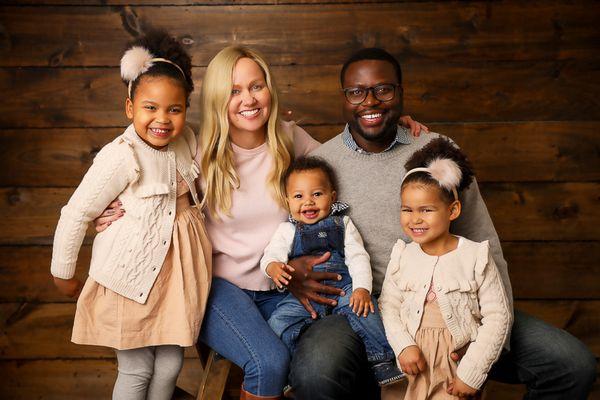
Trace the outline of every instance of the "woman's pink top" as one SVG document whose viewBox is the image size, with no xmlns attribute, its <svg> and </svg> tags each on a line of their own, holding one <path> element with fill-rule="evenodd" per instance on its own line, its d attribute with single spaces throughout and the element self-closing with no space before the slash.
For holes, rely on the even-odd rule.
<svg viewBox="0 0 600 400">
<path fill-rule="evenodd" d="M 274 288 L 270 279 L 263 274 L 259 267 L 259 263 L 265 248 L 279 224 L 287 218 L 289 212 L 279 206 L 273 198 L 266 184 L 272 167 L 273 160 L 265 143 L 253 149 L 244 149 L 232 143 L 236 171 L 239 177 L 241 187 L 233 192 L 231 213 L 231 217 L 220 215 L 221 220 L 215 219 L 206 213 L 205 223 L 213 248 L 213 275 L 225 279 L 243 289 L 262 291 Z M 306 155 L 321 144 L 293 122 L 283 122 L 284 131 L 293 137 L 295 157 Z M 201 151 L 197 151 L 196 160 L 199 164 Z"/>
</svg>

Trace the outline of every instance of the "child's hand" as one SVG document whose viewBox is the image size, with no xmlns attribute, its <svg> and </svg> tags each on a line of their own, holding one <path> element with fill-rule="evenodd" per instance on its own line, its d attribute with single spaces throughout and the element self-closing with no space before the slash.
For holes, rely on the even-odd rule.
<svg viewBox="0 0 600 400">
<path fill-rule="evenodd" d="M 74 298 L 78 296 L 83 286 L 82 282 L 78 279 L 74 278 L 68 279 L 64 279 L 53 277 L 55 285 L 61 293 L 69 297 L 73 297 Z"/>
<path fill-rule="evenodd" d="M 460 378 L 456 377 L 448 386 L 447 393 L 460 398 L 476 398 L 479 390 L 474 389 L 463 382 Z"/>
<path fill-rule="evenodd" d="M 283 286 L 287 286 L 292 277 L 290 273 L 295 271 L 294 268 L 286 264 L 279 262 L 272 262 L 267 265 L 266 272 L 280 290 Z"/>
<path fill-rule="evenodd" d="M 356 288 L 353 292 L 350 298 L 349 305 L 355 313 L 359 316 L 368 317 L 369 312 L 374 313 L 375 311 L 371 296 L 367 290 L 363 288 Z"/>
<path fill-rule="evenodd" d="M 425 371 L 427 364 L 423 354 L 418 346 L 414 345 L 407 347 L 402 351 L 398 357 L 401 369 L 405 373 L 411 375 L 416 375 L 420 373 Z"/>
<path fill-rule="evenodd" d="M 125 214 L 125 209 L 121 208 L 122 204 L 117 198 L 114 201 L 110 203 L 100 216 L 94 220 L 94 227 L 98 233 L 102 232 L 109 227 L 112 223 L 120 218 Z"/>
</svg>

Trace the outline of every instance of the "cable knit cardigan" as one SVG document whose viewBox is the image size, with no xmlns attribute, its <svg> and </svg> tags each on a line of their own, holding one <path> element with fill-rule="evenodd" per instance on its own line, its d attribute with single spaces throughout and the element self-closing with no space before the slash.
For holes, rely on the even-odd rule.
<svg viewBox="0 0 600 400">
<path fill-rule="evenodd" d="M 175 214 L 177 180 L 176 175 L 177 170 L 190 188 L 195 204 L 199 204 L 194 181 L 200 171 L 193 161 L 193 156 L 196 150 L 196 137 L 188 126 L 181 135 L 169 144 L 164 151 L 154 149 L 145 143 L 136 133 L 132 124 L 123 134 L 102 148 L 66 206 L 62 208 L 54 239 L 51 272 L 53 276 L 68 280 L 74 275 L 78 253 L 89 222 L 98 217 L 113 199 L 118 197 L 127 211 L 124 217 L 112 223 L 111 228 L 99 233 L 94 240 L 89 274 L 95 281 L 109 289 L 139 303 L 144 304 L 161 268 L 170 245 Z"/>
<path fill-rule="evenodd" d="M 382 318 L 388 340 L 397 357 L 405 347 L 416 345 L 414 338 L 421 321 L 425 299 L 431 284 L 437 295 L 437 300 L 444 320 L 454 340 L 455 350 L 471 342 L 466 353 L 460 362 L 457 371 L 458 377 L 469 386 L 478 389 L 482 386 L 492 365 L 499 357 L 512 325 L 513 314 L 501 277 L 490 253 L 488 241 L 480 243 L 461 238 L 461 245 L 454 250 L 442 256 L 431 256 L 423 252 L 419 244 L 413 242 L 407 245 L 401 239 L 395 244 L 387 270 L 379 302 Z"/>
</svg>

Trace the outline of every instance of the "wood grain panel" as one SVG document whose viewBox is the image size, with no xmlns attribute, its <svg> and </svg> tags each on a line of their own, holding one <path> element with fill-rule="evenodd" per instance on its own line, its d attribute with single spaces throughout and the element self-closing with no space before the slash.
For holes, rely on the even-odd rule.
<svg viewBox="0 0 600 400">
<path fill-rule="evenodd" d="M 147 7 L 25 7 L 0 9 L 0 20 L 5 29 L 6 56 L 0 62 L 1 66 L 117 66 L 127 41 L 140 34 L 149 23 L 166 28 L 172 34 L 184 39 L 196 65 L 206 66 L 212 57 L 222 48 L 233 43 L 245 44 L 262 50 L 273 65 L 302 64 L 340 64 L 354 51 L 364 47 L 383 47 L 403 60 L 426 59 L 432 62 L 448 60 L 549 60 L 596 57 L 600 35 L 596 22 L 600 17 L 600 6 L 591 1 L 586 8 L 580 4 L 512 3 L 493 4 L 479 3 L 407 2 L 402 4 L 310 5 L 199 6 L 182 8 L 174 6 Z M 66 28 L 55 34 L 47 35 L 56 27 L 66 24 Z"/>
<path fill-rule="evenodd" d="M 567 183 L 563 184 L 531 183 L 510 183 L 502 184 L 482 183 L 481 192 L 501 240 L 505 241 L 542 240 L 598 240 L 598 217 L 597 209 L 600 205 L 600 183 Z"/>
<path fill-rule="evenodd" d="M 2 339 L 0 343 L 0 359 L 41 359 L 64 358 L 99 358 L 112 357 L 112 352 L 109 348 L 75 345 L 69 341 L 76 304 L 60 303 L 37 304 L 33 303 L 1 303 L 0 308 Z M 600 356 L 600 300 L 562 300 L 560 301 L 517 301 L 515 307 L 539 318 L 555 326 L 565 329 L 583 341 L 593 351 L 596 356 Z M 190 358 L 198 357 L 196 352 L 190 348 L 187 354 Z"/>
<path fill-rule="evenodd" d="M 557 61 L 553 62 L 510 62 L 461 64 L 452 62 L 412 63 L 405 65 L 405 111 L 425 121 L 450 122 L 540 120 L 599 120 L 600 100 L 596 95 L 600 90 L 600 61 Z M 24 127 L 101 127 L 127 125 L 123 108 L 126 91 L 115 68 L 74 69 L 32 68 L 23 69 L 0 68 L 0 90 L 5 94 L 0 100 L 0 123 L 3 128 Z M 297 67 L 274 67 L 274 74 L 279 83 L 283 109 L 291 109 L 302 124 L 338 123 L 342 121 L 340 110 L 342 99 L 339 90 L 339 66 L 301 66 Z M 188 120 L 194 124 L 198 121 L 198 92 L 192 95 Z M 193 72 L 196 85 L 200 87 L 204 68 L 195 68 Z"/>
<path fill-rule="evenodd" d="M 597 227 L 600 223 L 600 215 L 596 212 L 598 208 L 600 183 L 483 183 L 481 187 L 483 196 L 489 209 L 500 237 L 503 241 L 562 240 L 578 241 L 585 240 L 597 240 Z M 0 188 L 0 244 L 51 244 L 60 209 L 68 200 L 74 189 L 68 188 Z"/>
<path fill-rule="evenodd" d="M 597 260 L 600 253 L 600 242 L 504 242 L 503 246 L 504 254 L 508 262 L 514 296 L 519 299 L 600 299 L 598 288 L 600 284 L 600 265 Z M 0 302 L 71 302 L 74 301 L 59 293 L 53 284 L 49 271 L 52 250 L 50 246 L 0 246 L 0 274 L 3 278 L 0 282 Z M 90 246 L 82 246 L 75 275 L 82 281 L 86 279 L 91 253 Z"/>
<path fill-rule="evenodd" d="M 479 182 L 550 181 L 600 181 L 600 122 L 571 122 L 482 123 L 460 124 L 431 124 L 431 129 L 453 138 L 469 156 L 475 167 Z M 21 129 L 0 130 L 0 171 L 12 170 L 10 174 L 0 174 L 0 186 L 55 187 L 76 186 L 91 163 L 93 157 L 100 148 L 122 132 L 124 128 Z M 322 142 L 336 135 L 343 129 L 343 125 L 305 126 L 308 132 Z"/>
<path fill-rule="evenodd" d="M 110 399 L 117 374 L 116 360 L 110 359 L 80 359 L 74 360 L 0 361 L 0 368 L 3 372 L 0 376 L 0 398 L 15 400 L 29 400 L 33 399 L 48 400 L 75 400 Z M 202 370 L 199 361 L 195 359 L 186 359 L 178 380 L 178 387 L 195 393 Z M 236 389 L 239 397 L 239 385 Z"/>
</svg>

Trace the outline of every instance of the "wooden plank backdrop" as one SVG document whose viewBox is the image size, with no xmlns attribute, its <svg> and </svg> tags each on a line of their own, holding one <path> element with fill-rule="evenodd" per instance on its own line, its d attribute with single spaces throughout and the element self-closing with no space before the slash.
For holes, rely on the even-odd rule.
<svg viewBox="0 0 600 400">
<path fill-rule="evenodd" d="M 400 59 L 403 67 L 406 112 L 457 141 L 470 156 L 475 166 L 481 190 L 501 237 L 518 307 L 574 334 L 600 356 L 600 166 L 600 2 L 587 0 L 578 2 L 555 0 L 486 2 L 329 0 L 7 0 L 0 7 L 0 172 L 0 371 L 0 399 L 84 399 L 109 397 L 115 376 L 114 353 L 101 347 L 75 346 L 69 342 L 75 304 L 55 291 L 49 273 L 52 237 L 60 208 L 72 193 L 97 151 L 128 124 L 123 112 L 125 88 L 119 78 L 118 63 L 125 44 L 151 26 L 162 26 L 181 39 L 193 57 L 195 85 L 199 89 L 207 63 L 222 47 L 234 43 L 247 44 L 262 51 L 273 66 L 284 108 L 293 110 L 293 117 L 322 143 L 342 130 L 339 70 L 346 57 L 363 46 L 384 47 Z M 194 350 L 188 349 L 179 385 L 191 393 L 197 390 L 201 368 Z M 518 399 L 524 392 L 523 387 L 489 383 L 488 399 Z M 78 276 L 86 277 L 93 232 L 89 231 L 78 262 Z M 234 369 L 225 396 L 232 399 L 238 395 L 241 370 Z M 188 121 L 198 126 L 198 89 L 193 95 Z M 597 383 L 590 398 L 600 398 L 600 387 Z"/>
</svg>

